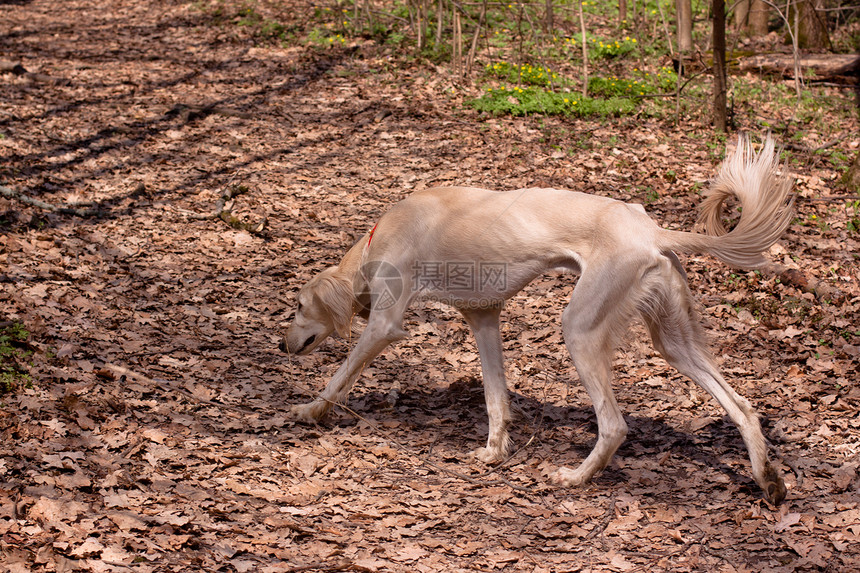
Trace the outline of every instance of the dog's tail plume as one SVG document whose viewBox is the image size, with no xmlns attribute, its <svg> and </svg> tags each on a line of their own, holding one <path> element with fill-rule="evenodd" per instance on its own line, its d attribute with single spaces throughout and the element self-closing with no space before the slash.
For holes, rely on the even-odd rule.
<svg viewBox="0 0 860 573">
<path fill-rule="evenodd" d="M 663 231 L 663 237 L 667 240 L 665 245 L 668 249 L 689 252 L 707 252 L 736 268 L 751 269 L 763 266 L 767 261 L 762 253 L 770 248 L 779 238 L 788 226 L 794 215 L 794 197 L 790 195 L 793 181 L 786 173 L 781 173 L 778 155 L 775 151 L 773 140 L 768 136 L 761 150 L 755 154 L 747 137 L 741 135 L 736 150 L 723 162 L 701 206 L 699 221 L 704 225 L 706 234 Z M 740 202 L 741 216 L 735 227 L 727 232 L 721 217 L 724 204 L 732 196 Z"/>
</svg>

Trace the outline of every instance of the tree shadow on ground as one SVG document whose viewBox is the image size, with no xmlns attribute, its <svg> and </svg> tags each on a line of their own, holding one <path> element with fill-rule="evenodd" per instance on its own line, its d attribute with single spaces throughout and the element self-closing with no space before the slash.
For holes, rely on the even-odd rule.
<svg viewBox="0 0 860 573">
<path fill-rule="evenodd" d="M 487 416 L 481 387 L 454 382 L 451 386 L 425 389 L 406 389 L 399 395 L 396 407 L 391 405 L 391 394 L 377 391 L 357 392 L 350 401 L 348 411 L 338 408 L 320 424 L 322 431 L 348 428 L 369 421 L 385 439 L 399 440 L 417 456 L 429 455 L 447 461 L 470 463 L 468 453 L 485 444 L 487 429 Z M 717 420 L 692 433 L 673 425 L 670 421 L 626 413 L 625 418 L 629 428 L 627 438 L 615 456 L 642 461 L 652 456 L 655 465 L 663 465 L 656 459 L 667 455 L 694 466 L 710 468 L 725 480 L 755 495 L 757 486 L 750 476 L 739 472 L 723 459 L 727 456 L 734 460 L 747 458 L 747 451 L 737 429 L 727 417 Z M 541 450 L 524 456 L 558 452 L 551 460 L 553 464 L 575 467 L 589 454 L 596 440 L 597 424 L 591 404 L 556 405 L 516 392 L 510 392 L 515 412 L 510 431 L 515 451 L 535 438 Z M 595 483 L 615 488 L 630 480 L 630 475 L 610 466 L 595 478 Z M 674 468 L 669 467 L 660 480 L 669 490 L 674 479 Z M 397 437 L 384 426 L 397 423 Z M 428 447 L 427 432 L 433 433 L 434 440 Z"/>
<path fill-rule="evenodd" d="M 153 74 L 151 81 L 134 83 L 121 78 L 107 80 L 83 75 L 69 86 L 8 86 L 0 94 L 11 102 L 25 99 L 37 88 L 45 104 L 34 112 L 0 118 L 0 127 L 10 138 L 33 130 L 31 126 L 67 116 L 73 121 L 63 130 L 39 138 L 28 152 L 7 154 L 6 163 L 14 177 L 0 180 L 26 196 L 37 198 L 61 191 L 72 193 L 86 188 L 90 182 L 128 173 L 129 185 L 108 198 L 79 205 L 99 214 L 85 221 L 114 218 L 135 212 L 135 200 L 144 195 L 149 199 L 197 188 L 200 184 L 224 184 L 233 174 L 258 162 L 265 162 L 296 151 L 301 144 L 296 142 L 219 163 L 183 179 L 143 187 L 133 176 L 148 165 L 177 163 L 200 152 L 195 147 L 200 140 L 220 137 L 217 129 L 201 128 L 201 122 L 210 116 L 223 116 L 226 122 L 284 121 L 290 110 L 282 108 L 292 92 L 321 79 L 350 56 L 348 50 L 317 55 L 290 67 L 279 61 L 243 73 L 242 81 L 260 86 L 250 91 L 236 91 L 237 76 L 228 72 L 243 69 L 248 48 L 231 49 L 228 59 L 203 58 L 175 50 L 164 50 L 155 60 L 169 71 Z M 74 31 L 90 40 L 86 45 L 56 42 L 48 46 L 39 45 L 35 53 L 28 39 L 37 32 L 25 29 L 5 37 L 8 54 L 20 53 L 49 62 L 67 60 L 71 54 L 86 67 L 115 62 L 119 54 L 93 48 L 106 27 L 103 22 L 93 22 L 91 29 Z M 206 19 L 205 14 L 125 31 L 128 41 L 121 53 L 139 65 L 153 65 L 151 43 L 163 42 L 164 29 L 193 29 Z M 303 118 L 303 123 L 341 124 L 351 110 L 342 108 Z M 183 130 L 189 146 L 185 152 L 156 145 L 168 132 Z M 224 97 L 199 101 L 186 88 L 203 81 Z M 99 118 L 97 128 L 75 133 L 75 121 L 88 116 Z M 80 223 L 80 218 L 45 214 L 52 226 Z M 174 102 L 162 98 L 166 91 L 184 99 Z M 67 28 L 58 24 L 56 35 L 62 38 Z M 26 176 L 27 185 L 14 182 Z M 83 87 L 92 95 L 79 96 Z"/>
</svg>

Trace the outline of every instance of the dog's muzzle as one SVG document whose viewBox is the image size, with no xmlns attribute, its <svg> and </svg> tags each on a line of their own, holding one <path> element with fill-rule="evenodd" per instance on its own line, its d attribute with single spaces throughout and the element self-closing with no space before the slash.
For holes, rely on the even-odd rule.
<svg viewBox="0 0 860 573">
<path fill-rule="evenodd" d="M 317 337 L 315 334 L 306 339 L 300 348 L 295 351 L 295 354 L 301 354 L 316 341 Z M 278 346 L 279 350 L 286 353 L 290 353 L 289 345 L 288 344 L 286 338 L 283 338 Z"/>
<path fill-rule="evenodd" d="M 313 335 L 307 339 L 302 346 L 302 347 L 298 349 L 297 354 L 300 354 L 306 349 L 313 344 L 316 339 L 316 335 Z"/>
</svg>

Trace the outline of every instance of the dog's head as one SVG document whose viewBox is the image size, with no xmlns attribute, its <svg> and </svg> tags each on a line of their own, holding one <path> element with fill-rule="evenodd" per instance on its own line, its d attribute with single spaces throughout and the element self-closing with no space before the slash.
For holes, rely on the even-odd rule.
<svg viewBox="0 0 860 573">
<path fill-rule="evenodd" d="M 309 354 L 334 332 L 345 337 L 349 336 L 355 298 L 351 281 L 338 272 L 336 266 L 323 271 L 312 279 L 302 288 L 297 297 L 298 307 L 286 334 L 279 347 L 283 351 L 293 354 Z"/>
</svg>

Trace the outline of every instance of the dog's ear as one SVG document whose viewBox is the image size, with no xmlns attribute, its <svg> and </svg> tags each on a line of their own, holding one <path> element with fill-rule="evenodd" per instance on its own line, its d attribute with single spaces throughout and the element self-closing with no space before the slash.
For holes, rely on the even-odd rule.
<svg viewBox="0 0 860 573">
<path fill-rule="evenodd" d="M 327 310 L 332 320 L 335 329 L 339 335 L 345 338 L 349 338 L 351 331 L 351 325 L 354 312 L 354 294 L 352 281 L 335 270 L 331 272 L 324 272 L 314 293 L 321 303 Z"/>
</svg>

